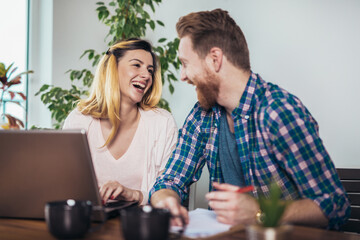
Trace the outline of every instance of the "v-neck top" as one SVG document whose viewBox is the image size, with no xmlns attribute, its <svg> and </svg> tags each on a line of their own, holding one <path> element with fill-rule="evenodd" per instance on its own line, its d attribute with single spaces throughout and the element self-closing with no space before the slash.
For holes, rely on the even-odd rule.
<svg viewBox="0 0 360 240">
<path fill-rule="evenodd" d="M 119 159 L 115 159 L 106 146 L 102 147 L 105 142 L 101 129 L 100 120 L 87 115 L 83 115 L 76 109 L 72 111 L 66 119 L 64 123 L 63 129 L 86 129 L 88 141 L 92 157 L 94 168 L 98 183 L 100 187 L 108 181 L 117 181 L 121 184 L 129 188 L 141 191 L 143 195 L 143 200 L 141 204 L 147 203 L 149 191 L 156 179 L 164 169 L 177 141 L 178 128 L 172 115 L 167 110 L 157 108 L 147 111 L 140 109 L 140 118 L 138 126 L 131 143 L 125 153 Z"/>
<path fill-rule="evenodd" d="M 141 136 L 145 136 L 145 132 L 142 115 L 140 110 L 140 117 L 138 125 L 132 140 L 127 150 L 120 158 L 116 159 L 109 150 L 107 146 L 102 147 L 105 143 L 105 139 L 102 133 L 100 121 L 99 119 L 94 119 L 93 131 L 89 132 L 89 137 L 91 137 L 94 146 L 93 161 L 94 166 L 97 176 L 99 185 L 103 185 L 109 181 L 116 181 L 129 188 L 140 190 L 143 174 L 143 170 L 145 162 L 144 158 L 145 152 L 144 143 L 145 145 L 145 139 Z M 94 134 L 93 138 L 90 134 Z"/>
</svg>

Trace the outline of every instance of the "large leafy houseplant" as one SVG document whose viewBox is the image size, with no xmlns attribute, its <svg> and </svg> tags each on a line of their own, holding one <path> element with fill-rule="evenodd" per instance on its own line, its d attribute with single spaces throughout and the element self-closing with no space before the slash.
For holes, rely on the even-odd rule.
<svg viewBox="0 0 360 240">
<path fill-rule="evenodd" d="M 134 37 L 143 38 L 148 28 L 153 30 L 158 26 L 164 27 L 164 23 L 158 20 L 151 19 L 150 15 L 146 9 L 151 10 L 154 14 L 155 10 L 154 4 L 160 4 L 162 0 L 114 0 L 108 3 L 97 2 L 97 14 L 100 21 L 110 28 L 105 40 L 109 46 L 121 39 L 126 39 Z M 74 70 L 72 69 L 68 71 L 72 83 L 76 80 L 79 84 L 72 84 L 70 90 L 46 84 L 42 86 L 36 95 L 41 94 L 41 100 L 48 108 L 51 112 L 51 116 L 55 122 L 54 127 L 59 128 L 69 113 L 75 106 L 79 99 L 87 96 L 88 90 L 92 83 L 94 75 L 90 69 Z M 177 71 L 180 67 L 180 63 L 177 56 L 177 50 L 179 42 L 177 38 L 169 42 L 166 38 L 160 38 L 154 46 L 154 50 L 159 57 L 163 85 L 167 82 L 170 93 L 174 92 L 173 81 L 178 81 L 171 69 Z M 89 49 L 84 51 L 80 58 L 87 57 L 94 67 L 98 64 L 102 56 L 106 52 L 98 53 L 93 49 Z M 168 102 L 162 98 L 158 106 L 170 110 Z"/>
<path fill-rule="evenodd" d="M 21 83 L 21 76 L 25 74 L 31 73 L 34 71 L 27 71 L 19 73 L 14 76 L 13 75 L 16 71 L 18 67 L 14 67 L 14 62 L 7 67 L 6 67 L 4 63 L 0 62 L 0 118 L 0 122 L 6 122 L 0 125 L 0 129 L 15 129 L 24 128 L 24 123 L 19 119 L 15 117 L 8 113 L 5 113 L 5 106 L 4 108 L 5 101 L 5 97 L 7 98 L 6 102 L 12 102 L 18 104 L 23 107 L 19 102 L 15 100 L 16 95 L 25 101 L 26 101 L 26 97 L 23 92 L 11 90 L 12 86 L 17 85 Z"/>
</svg>

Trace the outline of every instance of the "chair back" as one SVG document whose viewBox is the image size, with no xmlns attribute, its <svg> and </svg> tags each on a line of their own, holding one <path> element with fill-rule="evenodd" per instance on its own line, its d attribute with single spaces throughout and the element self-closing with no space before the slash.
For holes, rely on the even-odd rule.
<svg viewBox="0 0 360 240">
<path fill-rule="evenodd" d="M 360 169 L 346 168 L 337 168 L 337 170 L 340 180 L 348 194 L 349 199 L 351 204 L 351 214 L 349 220 L 342 226 L 341 230 L 347 232 L 360 233 Z"/>
</svg>

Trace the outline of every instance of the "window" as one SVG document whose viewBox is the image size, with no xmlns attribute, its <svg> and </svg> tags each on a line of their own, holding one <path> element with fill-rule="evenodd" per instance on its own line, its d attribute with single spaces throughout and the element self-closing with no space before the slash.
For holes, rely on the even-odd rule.
<svg viewBox="0 0 360 240">
<path fill-rule="evenodd" d="M 28 0 L 0 0 L 0 9 L 2 9 L 0 16 L 0 22 L 2 35 L 0 39 L 0 62 L 4 63 L 7 68 L 10 64 L 14 63 L 13 68 L 17 67 L 17 70 L 11 75 L 14 76 L 27 70 L 27 48 L 28 40 L 27 42 L 28 16 Z M 0 90 L 0 97 L 3 96 L 3 103 L 0 110 L 1 120 L 5 120 L 3 114 L 7 113 L 21 120 L 26 126 L 27 107 L 27 103 L 21 96 L 17 94 L 13 97 L 7 93 L 2 95 L 2 90 Z M 14 92 L 21 92 L 26 95 L 27 88 L 26 83 L 26 75 L 22 75 L 21 80 L 21 84 L 11 86 L 10 90 Z"/>
</svg>

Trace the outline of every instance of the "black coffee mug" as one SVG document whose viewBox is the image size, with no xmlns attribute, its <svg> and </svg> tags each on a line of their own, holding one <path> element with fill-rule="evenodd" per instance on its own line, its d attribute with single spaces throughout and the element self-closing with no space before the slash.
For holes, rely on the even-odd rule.
<svg viewBox="0 0 360 240">
<path fill-rule="evenodd" d="M 45 205 L 45 217 L 47 225 L 49 230 L 53 236 L 60 239 L 81 238 L 86 234 L 89 229 L 91 222 L 91 217 L 92 205 L 90 201 L 78 201 L 71 199 L 63 201 L 59 201 L 49 202 Z"/>
<path fill-rule="evenodd" d="M 174 217 L 172 217 L 170 211 L 166 209 L 154 208 L 148 205 L 142 207 L 125 209 L 121 210 L 120 215 L 123 235 L 126 240 L 167 240 L 169 235 L 170 219 Z"/>
</svg>

